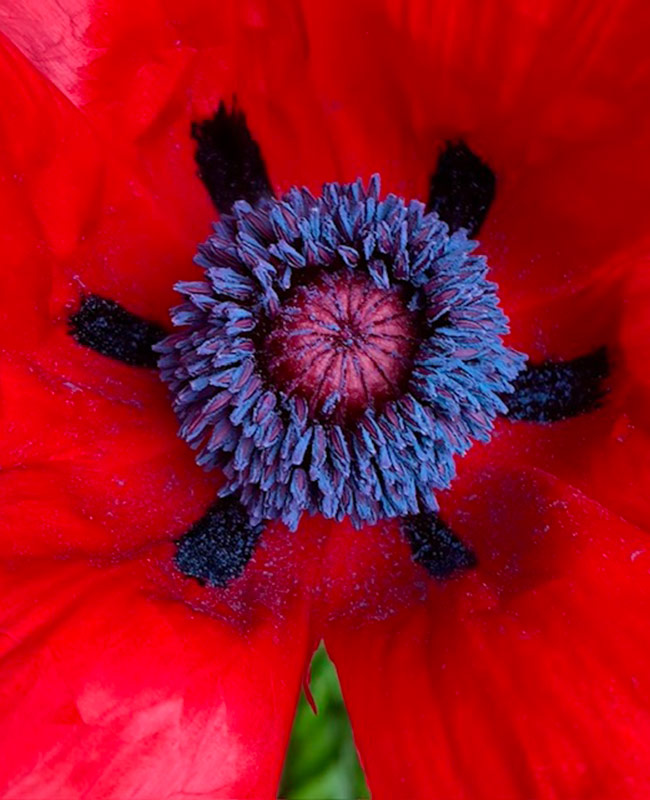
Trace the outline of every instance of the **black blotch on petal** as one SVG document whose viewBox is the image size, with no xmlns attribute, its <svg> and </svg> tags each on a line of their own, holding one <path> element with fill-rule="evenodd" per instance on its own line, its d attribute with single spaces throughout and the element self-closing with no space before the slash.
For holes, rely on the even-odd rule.
<svg viewBox="0 0 650 800">
<path fill-rule="evenodd" d="M 229 111 L 222 101 L 215 115 L 210 119 L 192 124 L 191 132 L 198 145 L 195 155 L 199 174 L 216 208 L 222 214 L 230 212 L 233 205 L 237 200 L 246 200 L 253 206 L 263 197 L 272 195 L 272 190 L 260 149 L 249 130 L 243 112 L 234 107 Z"/>
<path fill-rule="evenodd" d="M 168 334 L 161 325 L 142 318 L 128 311 L 115 301 L 92 294 L 83 297 L 79 309 L 69 317 L 69 333 L 79 344 L 90 348 L 103 355 L 133 366 L 146 367 L 156 367 L 157 355 L 151 348 Z"/>
<path fill-rule="evenodd" d="M 431 513 L 407 516 L 402 521 L 402 530 L 411 548 L 413 559 L 427 570 L 431 576 L 440 579 L 448 578 L 460 571 L 474 568 L 477 564 L 476 554 L 456 536 L 447 524 L 443 522 L 437 514 Z"/>
<path fill-rule="evenodd" d="M 217 500 L 207 511 L 176 543 L 177 547 L 175 562 L 178 569 L 186 575 L 197 579 L 200 583 L 218 587 L 225 587 L 228 583 L 241 575 L 252 556 L 258 541 L 263 531 L 264 525 L 250 526 L 246 511 L 237 500 L 229 497 Z"/>
<path fill-rule="evenodd" d="M 495 194 L 496 181 L 495 176 L 490 167 L 471 151 L 463 141 L 455 143 L 449 142 L 439 158 L 435 172 L 431 175 L 427 211 L 435 211 L 442 220 L 446 222 L 452 232 L 464 227 L 470 236 L 476 236 L 487 215 Z"/>
<path fill-rule="evenodd" d="M 507 415 L 510 419 L 545 423 L 559 421 L 594 410 L 598 407 L 605 393 L 603 382 L 609 374 L 609 361 L 606 349 L 602 347 L 590 354 L 565 362 L 548 361 L 538 364 L 528 364 L 513 382 L 514 392 L 502 398 L 508 409 Z"/>
</svg>

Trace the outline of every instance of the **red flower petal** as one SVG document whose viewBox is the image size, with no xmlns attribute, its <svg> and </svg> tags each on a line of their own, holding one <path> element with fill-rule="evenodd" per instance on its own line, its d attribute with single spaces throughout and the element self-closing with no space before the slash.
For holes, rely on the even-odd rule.
<svg viewBox="0 0 650 800">
<path fill-rule="evenodd" d="M 530 354 L 533 361 L 570 359 L 606 345 L 611 372 L 603 387 L 602 407 L 587 414 L 550 424 L 503 421 L 497 425 L 496 433 L 488 444 L 476 446 L 457 466 L 463 474 L 493 463 L 536 466 L 578 487 L 583 493 L 637 525 L 650 527 L 650 456 L 648 432 L 648 385 L 644 354 L 647 349 L 647 312 L 650 300 L 645 274 L 650 243 L 643 238 L 616 254 L 592 274 L 592 281 L 554 298 L 531 299 L 509 310 L 513 329 L 510 344 Z"/>
<path fill-rule="evenodd" d="M 134 312 L 166 323 L 170 307 L 177 299 L 172 286 L 182 273 L 191 275 L 196 242 L 204 237 L 211 214 L 207 213 L 191 227 L 161 210 L 151 191 L 118 148 L 111 147 L 88 125 L 88 121 L 4 39 L 0 51 L 0 70 L 7 97 L 0 116 L 0 134 L 3 138 L 1 201 L 7 211 L 11 229 L 19 232 L 8 243 L 2 275 L 4 296 L 12 299 L 4 316 L 11 339 L 9 343 L 23 349 L 32 345 L 47 321 L 65 320 L 83 292 L 94 292 L 117 300 Z M 31 322 L 36 318 L 39 322 L 33 332 Z"/>
<path fill-rule="evenodd" d="M 213 216 L 207 194 L 196 176 L 190 127 L 192 121 L 212 116 L 222 100 L 237 96 L 264 148 L 277 142 L 285 160 L 317 163 L 313 148 L 328 141 L 322 128 L 323 116 L 303 68 L 307 52 L 298 4 L 292 0 L 212 4 L 201 1 L 144 2 L 135 11 L 130 3 L 112 0 L 97 4 L 73 1 L 47 5 L 44 13 L 19 0 L 11 3 L 12 11 L 0 24 L 17 45 L 90 119 L 113 151 L 118 150 L 130 162 L 133 174 L 153 190 L 161 207 L 198 241 L 205 238 L 208 223 Z M 284 170 L 285 185 L 310 181 L 309 170 L 296 176 Z M 265 153 L 269 163 L 274 164 L 273 153 Z M 65 48 L 58 45 L 61 38 L 69 44 Z M 326 178 L 320 174 L 317 186 Z"/>
<path fill-rule="evenodd" d="M 60 364 L 67 305 L 79 296 L 78 274 L 85 286 L 123 300 L 134 310 L 164 318 L 174 278 L 186 275 L 197 226 L 194 202 L 190 227 L 179 216 L 176 236 L 169 237 L 168 217 L 155 209 L 147 190 L 138 184 L 134 197 L 131 169 L 161 197 L 163 177 L 174 189 L 177 208 L 194 192 L 170 177 L 171 152 L 182 142 L 184 171 L 196 185 L 188 133 L 189 119 L 215 108 L 226 84 L 240 92 L 258 121 L 255 127 L 287 182 L 319 183 L 325 176 L 319 137 L 330 136 L 340 178 L 386 166 L 391 187 L 425 193 L 427 154 L 455 127 L 468 134 L 488 126 L 484 144 L 504 176 L 502 198 L 506 211 L 487 224 L 486 248 L 504 285 L 516 341 L 530 352 L 564 356 L 587 340 L 585 330 L 607 333 L 601 317 L 585 305 L 578 314 L 573 294 L 550 329 L 547 304 L 532 324 L 530 302 L 516 302 L 532 283 L 531 257 L 539 255 L 540 274 L 548 274 L 546 252 L 528 229 L 520 238 L 518 210 L 539 207 L 517 193 L 533 170 L 555 192 L 546 160 L 568 145 L 602 135 L 599 114 L 583 115 L 579 130 L 554 108 L 557 83 L 550 87 L 548 75 L 571 76 L 573 97 L 602 96 L 601 104 L 625 107 L 620 122 L 634 129 L 645 108 L 637 102 L 645 76 L 631 80 L 629 95 L 619 92 L 620 78 L 642 26 L 630 25 L 634 3 L 612 13 L 606 24 L 591 5 L 569 17 L 559 4 L 534 12 L 515 2 L 502 2 L 484 15 L 480 43 L 465 34 L 466 26 L 456 26 L 456 11 L 438 4 L 417 3 L 403 9 L 390 2 L 385 15 L 334 3 L 326 8 L 285 3 L 273 13 L 262 3 L 205 7 L 205 3 L 145 4 L 136 13 L 119 3 L 98 6 L 49 4 L 36 11 L 17 2 L 2 22 L 22 49 L 92 119 L 95 130 L 21 60 L 9 55 L 7 73 L 16 81 L 20 100 L 7 116 L 9 170 L 21 170 L 28 180 L 9 182 L 11 223 L 29 235 L 6 278 L 16 315 L 7 320 L 8 331 L 22 345 L 23 327 L 49 338 L 50 326 L 42 320 L 47 307 L 59 329 L 36 358 L 40 365 Z M 558 265 L 574 264 L 574 237 L 555 240 L 549 231 L 582 228 L 620 235 L 625 225 L 593 225 L 593 215 L 581 216 L 581 202 L 569 203 L 567 220 L 538 219 L 540 242 L 550 242 Z M 152 427 L 164 431 L 172 453 L 172 422 L 149 383 L 99 357 L 102 371 L 143 390 Z M 549 218 L 571 187 L 578 187 L 590 203 L 595 193 L 586 181 L 568 177 L 560 198 L 550 195 Z M 626 154 L 593 163 L 595 182 L 604 165 L 621 164 L 620 180 L 628 188 Z M 595 57 L 575 75 L 573 65 L 583 48 L 593 48 L 597 30 L 601 32 Z M 603 274 L 600 252 L 608 249 L 599 241 L 581 260 Z M 104 168 L 106 149 L 94 135 L 108 136 L 122 161 Z M 619 147 L 625 132 L 617 125 L 607 133 L 607 147 Z M 577 18 L 591 31 L 569 48 Z M 137 163 L 149 148 L 157 154 L 144 172 Z M 297 80 L 286 96 L 279 88 L 289 71 Z M 633 194 L 633 213 L 644 219 L 645 204 Z M 587 314 L 599 324 L 576 327 L 576 317 Z M 32 327 L 23 321 L 33 315 L 35 297 L 40 314 Z M 132 497 L 141 485 L 128 482 L 123 495 Z M 196 55 L 191 68 L 183 66 L 186 51 Z M 397 110 L 386 98 L 402 98 L 405 107 Z M 564 447 L 564 429 L 549 436 Z M 551 30 L 563 56 L 545 39 Z M 516 32 L 507 48 L 503 44 L 504 31 Z M 431 102 L 434 87 L 447 102 Z M 518 240 L 534 243 L 529 251 L 520 250 Z M 494 68 L 479 70 L 481 57 Z M 80 405 L 78 415 L 85 420 L 88 409 Z M 269 55 L 282 51 L 280 63 Z"/>
<path fill-rule="evenodd" d="M 325 639 L 337 667 L 373 796 L 458 799 L 586 798 L 647 798 L 650 787 L 647 766 L 650 756 L 650 673 L 648 669 L 649 557 L 647 536 L 614 518 L 576 492 L 533 470 L 509 475 L 497 471 L 464 486 L 466 501 L 448 512 L 455 530 L 475 548 L 479 563 L 477 573 L 432 588 L 428 603 L 386 620 L 357 629 L 334 628 Z"/>
<path fill-rule="evenodd" d="M 20 798 L 69 797 L 102 798 L 275 797 L 299 686 L 310 653 L 305 616 L 297 608 L 289 622 L 260 618 L 249 627 L 237 628 L 189 609 L 186 605 L 161 595 L 145 582 L 140 565 L 91 567 L 86 561 L 44 562 L 25 560 L 4 568 L 0 580 L 2 598 L 0 646 L 0 733 L 3 743 L 0 783 L 2 795 Z"/>
<path fill-rule="evenodd" d="M 202 238 L 212 212 L 194 171 L 189 121 L 212 113 L 220 99 L 236 92 L 268 159 L 270 175 L 280 187 L 383 171 L 385 188 L 423 197 L 436 148 L 446 137 L 463 135 L 498 171 L 500 191 L 484 242 L 514 317 L 515 334 L 548 354 L 566 333 L 575 347 L 597 330 L 613 340 L 611 320 L 575 335 L 575 322 L 566 312 L 554 333 L 545 317 L 524 332 L 532 294 L 575 290 L 600 274 L 604 258 L 647 221 L 647 74 L 638 52 L 645 47 L 644 8 L 636 4 L 582 6 L 569 14 L 561 3 L 530 11 L 525 3 L 498 2 L 477 16 L 475 6 L 388 2 L 386 15 L 368 4 L 287 4 L 108 4 L 13 4 L 1 22 L 24 53 L 64 91 L 76 110 L 14 53 L 6 56 L 6 74 L 18 79 L 18 103 L 6 106 L 6 196 L 0 202 L 21 242 L 8 246 L 3 292 L 14 301 L 2 319 L 10 344 L 30 357 L 2 365 L 11 430 L 5 454 L 16 469 L 5 477 L 4 490 L 15 502 L 1 541 L 12 551 L 50 553 L 61 539 L 68 550 L 131 548 L 171 535 L 196 512 L 212 487 L 198 479 L 173 441 L 171 419 L 150 379 L 81 350 L 65 336 L 65 321 L 81 287 L 108 294 L 140 313 L 164 319 L 174 279 L 188 276 L 194 242 Z M 431 593 L 440 603 L 351 635 L 332 634 L 354 712 L 367 712 L 377 688 L 366 667 L 381 633 L 394 649 L 395 667 L 408 666 L 406 688 L 394 682 L 391 715 L 415 735 L 391 768 L 388 751 L 370 750 L 372 716 L 358 724 L 368 768 L 380 791 L 422 793 L 424 769 L 438 763 L 437 785 L 443 797 L 522 796 L 626 796 L 646 797 L 649 788 L 634 759 L 649 731 L 628 697 L 648 692 L 625 682 L 635 658 L 643 680 L 643 629 L 629 607 L 648 601 L 627 576 L 643 568 L 643 559 L 617 538 L 637 534 L 600 518 L 592 505 L 560 491 L 580 534 L 571 540 L 557 510 L 523 506 L 522 495 L 544 503 L 554 493 L 524 484 L 508 499 L 496 492 L 496 479 L 476 516 L 489 523 L 478 536 L 460 502 L 450 519 L 479 553 L 486 590 L 472 576 Z M 386 613 L 418 601 L 422 589 L 407 551 L 393 529 L 352 534 L 340 525 L 319 562 L 312 561 L 318 536 L 304 546 L 321 618 L 351 610 L 355 620 L 376 613 L 386 587 L 397 586 Z M 72 634 L 44 631 L 54 660 L 76 653 L 70 678 L 61 681 L 47 659 L 39 666 L 48 684 L 80 696 L 97 662 L 102 682 L 127 660 L 102 618 L 112 609 L 140 608 L 130 588 L 82 587 L 66 574 L 91 609 L 87 630 L 80 610 L 68 611 Z M 150 762 L 136 746 L 123 761 L 116 747 L 131 735 L 122 709 L 100 739 L 105 773 L 85 779 L 80 763 L 95 739 L 74 739 L 55 767 L 73 770 L 64 779 L 44 762 L 33 775 L 106 794 L 133 787 L 159 795 L 156 768 L 188 736 L 184 727 L 172 747 L 160 733 Z M 585 458 L 618 430 L 603 414 L 531 438 L 524 427 L 492 444 L 491 460 L 534 461 L 540 451 L 578 484 L 584 475 L 607 498 L 605 474 Z M 220 631 L 189 635 L 187 611 L 172 605 L 191 644 L 179 678 L 163 632 L 162 664 L 147 670 L 176 687 L 197 670 L 204 690 L 195 708 L 211 699 L 203 670 L 213 647 L 244 649 Z M 51 749 L 60 719 L 84 720 L 74 731 L 95 731 L 84 702 L 52 707 L 32 746 L 20 727 L 11 730 L 20 765 Z M 145 627 L 168 629 L 148 606 L 128 622 L 124 639 L 132 646 Z M 428 735 L 444 728 L 455 742 L 452 765 L 434 760 L 443 735 L 428 750 Z M 172 792 L 215 793 L 207 777 L 195 785 L 183 769 Z M 116 694 L 149 697 L 136 666 Z M 429 678 L 441 695 L 442 718 L 426 703 L 427 722 L 412 713 L 432 691 Z M 241 741 L 262 742 L 239 686 L 234 696 L 248 717 Z M 540 546 L 531 549 L 529 531 L 549 518 L 552 528 Z M 63 590 L 24 586 L 46 608 Z M 623 505 L 642 514 L 641 492 L 628 490 Z M 224 777 L 222 789 L 239 794 L 259 790 Z M 105 639 L 107 652 L 88 656 L 83 643 Z M 161 711 L 144 714 L 143 730 L 159 715 L 168 729 L 166 698 Z M 491 704 L 495 696 L 514 716 L 502 722 Z M 258 579 L 266 562 L 262 552 L 248 577 Z M 595 624 L 593 597 L 608 598 Z M 472 497 L 461 476 L 453 497 Z M 604 656 L 600 634 L 611 639 L 614 656 Z M 45 690 L 35 689 L 29 702 L 42 707 Z M 486 723 L 497 720 L 499 737 L 490 741 Z M 445 654 L 446 670 L 429 662 L 439 651 Z M 481 684 L 466 666 L 479 658 Z M 645 439 L 634 438 L 635 453 L 645 453 Z M 558 730 L 558 709 L 571 721 Z M 132 784 L 119 784 L 122 769 Z"/>
<path fill-rule="evenodd" d="M 145 543 L 179 536 L 201 515 L 214 497 L 220 482 L 218 474 L 205 474 L 194 462 L 192 451 L 176 436 L 177 425 L 157 374 L 123 365 L 78 347 L 62 330 L 52 335 L 58 346 L 39 349 L 39 360 L 47 365 L 47 354 L 55 361 L 56 374 L 33 358 L 0 359 L 0 423 L 4 431 L 0 451 L 4 469 L 0 477 L 0 495 L 6 502 L 0 523 L 0 553 L 49 555 L 74 552 L 97 553 L 129 552 Z"/>
<path fill-rule="evenodd" d="M 533 9 L 518 0 L 498 0 L 478 13 L 472 2 L 450 5 L 433 0 L 404 4 L 398 0 L 377 4 L 266 2 L 208 4 L 201 2 L 144 3 L 137 10 L 116 0 L 91 6 L 74 0 L 38 7 L 16 0 L 0 24 L 29 57 L 78 105 L 144 184 L 153 188 L 162 208 L 198 241 L 211 212 L 195 174 L 189 128 L 191 120 L 213 114 L 220 100 L 236 93 L 267 158 L 272 179 L 282 188 L 301 182 L 316 188 L 326 179 L 348 180 L 380 169 L 385 188 L 424 198 L 438 146 L 448 137 L 465 136 L 498 175 L 497 201 L 483 235 L 495 275 L 513 298 L 580 280 L 626 240 L 644 230 L 649 211 L 645 149 L 650 120 L 647 113 L 648 71 L 643 68 L 646 8 L 642 2 L 581 4 L 569 13 L 561 2 Z"/>
<path fill-rule="evenodd" d="M 644 426 L 646 430 L 650 429 L 650 373 L 648 366 L 650 359 L 650 240 L 644 240 L 644 245 L 636 254 L 632 269 L 627 276 L 624 287 L 625 302 L 623 306 L 620 336 L 622 351 L 623 363 L 629 372 L 629 379 L 630 404 L 634 409 L 635 420 Z"/>
<path fill-rule="evenodd" d="M 1 416 L 4 434 L 0 448 L 4 471 L 0 485 L 1 495 L 11 501 L 0 528 L 0 551 L 28 553 L 129 551 L 146 542 L 180 534 L 201 514 L 214 495 L 219 476 L 206 476 L 193 462 L 192 454 L 176 436 L 177 426 L 164 387 L 154 371 L 125 366 L 78 345 L 68 333 L 68 319 L 84 291 L 102 292 L 123 302 L 134 311 L 164 320 L 173 298 L 172 285 L 181 264 L 190 263 L 193 243 L 181 242 L 153 206 L 150 197 L 129 180 L 123 164 L 108 158 L 84 118 L 8 45 L 0 53 L 0 72 L 11 91 L 0 113 L 4 147 L 0 196 L 8 232 L 0 281 L 4 299 L 1 321 L 3 349 L 0 359 Z M 27 518 L 33 523 L 17 534 L 16 521 Z"/>
</svg>

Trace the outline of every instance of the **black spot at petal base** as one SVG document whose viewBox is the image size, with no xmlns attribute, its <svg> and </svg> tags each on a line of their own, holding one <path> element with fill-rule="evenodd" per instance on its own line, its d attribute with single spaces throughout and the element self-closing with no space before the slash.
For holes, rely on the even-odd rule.
<svg viewBox="0 0 650 800">
<path fill-rule="evenodd" d="M 608 376 L 610 367 L 606 349 L 602 347 L 589 354 L 566 362 L 547 361 L 539 364 L 528 364 L 513 382 L 514 392 L 502 398 L 508 409 L 508 415 L 510 419 L 543 423 L 555 422 L 592 411 L 598 407 L 605 393 L 603 382 Z"/>
<path fill-rule="evenodd" d="M 115 301 L 92 294 L 83 297 L 80 307 L 69 319 L 69 333 L 79 344 L 90 348 L 103 355 L 133 366 L 154 368 L 157 362 L 157 356 L 152 348 L 168 334 L 161 325 L 142 318 L 128 311 Z"/>
<path fill-rule="evenodd" d="M 439 579 L 448 578 L 461 571 L 474 568 L 477 564 L 475 553 L 457 537 L 446 523 L 444 523 L 436 513 L 425 513 L 406 517 L 402 520 L 402 530 L 411 548 L 413 559 L 427 570 L 432 577 Z"/>
<path fill-rule="evenodd" d="M 490 167 L 471 151 L 463 141 L 455 143 L 449 142 L 439 158 L 435 171 L 431 177 L 427 210 L 436 212 L 441 219 L 446 222 L 452 232 L 462 228 L 467 229 L 469 236 L 476 236 L 487 215 L 495 194 L 496 178 Z"/>
<path fill-rule="evenodd" d="M 180 571 L 204 584 L 217 587 L 224 587 L 243 573 L 252 556 L 258 541 L 263 531 L 264 525 L 250 526 L 246 512 L 235 498 L 228 497 L 218 500 L 208 510 L 177 542 L 176 565 Z"/>
<path fill-rule="evenodd" d="M 192 124 L 192 135 L 198 144 L 195 157 L 198 167 L 198 173 L 218 211 L 228 214 L 237 200 L 246 200 L 252 205 L 257 204 L 263 197 L 272 195 L 272 190 L 260 149 L 249 130 L 243 112 L 234 107 L 229 111 L 222 101 L 214 116 L 210 119 Z"/>
</svg>

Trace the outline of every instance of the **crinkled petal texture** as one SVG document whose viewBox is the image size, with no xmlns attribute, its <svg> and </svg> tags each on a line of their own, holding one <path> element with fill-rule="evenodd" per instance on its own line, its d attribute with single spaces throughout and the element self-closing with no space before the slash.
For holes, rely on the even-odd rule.
<svg viewBox="0 0 650 800">
<path fill-rule="evenodd" d="M 176 423 L 157 376 L 152 371 L 135 369 L 78 346 L 68 332 L 68 317 L 85 291 L 106 295 L 151 318 L 164 319 L 164 307 L 172 302 L 171 277 L 193 252 L 166 223 L 154 207 L 149 192 L 130 177 L 122 161 L 109 158 L 84 119 L 53 87 L 41 78 L 9 44 L 0 53 L 2 84 L 10 89 L 2 106 L 2 157 L 4 161 L 0 200 L 5 214 L 3 264 L 0 280 L 5 302 L 1 316 L 0 391 L 3 432 L 0 455 L 4 469 L 0 481 L 4 510 L 0 527 L 0 553 L 43 555 L 76 551 L 91 553 L 132 550 L 147 542 L 179 534 L 205 509 L 219 483 L 214 476 L 204 476 L 176 435 Z M 28 516 L 33 526 L 16 536 L 14 522 Z M 100 526 L 87 525 L 91 519 L 102 521 Z"/>
<path fill-rule="evenodd" d="M 89 565 L 86 561 L 23 560 L 3 565 L 0 581 L 2 596 L 0 648 L 0 733 L 3 743 L 0 783 L 2 797 L 24 800 L 95 798 L 249 798 L 274 797 L 301 677 L 305 667 L 305 626 L 299 612 L 283 625 L 274 617 L 239 627 L 196 612 L 148 584 L 146 562 Z"/>
<path fill-rule="evenodd" d="M 301 681 L 312 649 L 305 606 L 296 598 L 290 608 L 269 610 L 241 586 L 240 614 L 206 601 L 206 592 L 174 570 L 171 540 L 185 531 L 214 500 L 219 478 L 204 475 L 176 434 L 176 422 L 157 374 L 112 361 L 78 345 L 68 333 L 68 317 L 86 290 L 115 298 L 137 313 L 163 321 L 173 297 L 173 278 L 191 258 L 193 245 L 155 206 L 149 189 L 133 177 L 124 160 L 107 151 L 82 115 L 6 42 L 0 55 L 4 99 L 1 105 L 3 242 L 0 383 L 1 398 L 0 562 L 0 735 L 4 751 L 0 773 L 0 796 L 28 800 L 93 798 L 274 797 Z"/>
<path fill-rule="evenodd" d="M 380 622 L 357 628 L 334 627 L 324 639 L 336 663 L 373 797 L 439 798 L 443 800 L 535 800 L 647 798 L 650 791 L 650 671 L 647 618 L 650 607 L 650 553 L 647 534 L 619 520 L 540 470 L 511 473 L 495 470 L 471 481 L 461 481 L 468 495 L 447 512 L 457 532 L 473 546 L 480 564 L 478 573 L 432 588 L 426 603 Z"/>
<path fill-rule="evenodd" d="M 0 9 L 2 91 L 0 141 L 2 231 L 0 388 L 2 399 L 0 553 L 2 557 L 2 688 L 3 791 L 8 798 L 273 796 L 310 638 L 327 630 L 374 795 L 455 798 L 646 799 L 649 794 L 646 534 L 605 511 L 597 501 L 646 529 L 650 522 L 650 447 L 645 369 L 648 243 L 640 239 L 650 215 L 648 8 L 643 0 L 566 2 L 401 0 L 316 3 L 293 0 L 148 0 L 135 4 L 123 0 L 5 0 Z M 345 522 L 331 530 L 317 518 L 292 537 L 274 530 L 240 581 L 229 590 L 201 589 L 173 569 L 171 540 L 200 517 L 218 489 L 219 479 L 201 474 L 181 441 L 163 388 L 155 376 L 82 349 L 67 334 L 67 318 L 85 290 L 113 298 L 137 313 L 165 324 L 174 281 L 198 276 L 190 261 L 214 214 L 196 175 L 189 122 L 209 116 L 236 93 L 278 189 L 381 174 L 384 189 L 424 200 L 439 145 L 460 136 L 496 171 L 497 196 L 481 237 L 513 329 L 511 344 L 537 358 L 569 358 L 607 344 L 614 361 L 610 396 L 597 413 L 549 427 L 503 422 L 489 445 L 473 447 L 442 507 L 455 529 L 476 551 L 480 565 L 471 575 L 437 586 L 413 562 L 394 525 L 355 532 Z"/>
<path fill-rule="evenodd" d="M 0 27 L 96 125 L 100 133 L 130 156 L 135 173 L 155 188 L 160 203 L 194 232 L 207 208 L 191 179 L 192 147 L 187 135 L 190 119 L 214 113 L 220 99 L 236 94 L 266 155 L 272 180 L 283 189 L 298 183 L 317 190 L 324 180 L 350 181 L 380 171 L 387 190 L 424 197 L 437 146 L 447 138 L 464 136 L 499 175 L 497 203 L 485 233 L 499 280 L 517 300 L 535 290 L 553 294 L 564 284 L 582 280 L 625 240 L 643 231 L 650 203 L 645 190 L 650 171 L 645 154 L 649 121 L 646 100 L 648 88 L 647 9 L 643 0 L 576 0 L 569 6 L 559 0 L 531 4 L 520 0 L 492 0 L 478 9 L 473 0 L 384 0 L 319 4 L 294 0 L 251 0 L 213 4 L 200 0 L 149 0 L 134 7 L 124 0 L 67 0 L 34 4 L 26 0 L 6 0 L 0 15 Z"/>
<path fill-rule="evenodd" d="M 110 215 L 89 238 L 84 227 L 85 245 L 107 250 L 106 235 L 121 241 L 103 266 L 82 264 L 96 273 L 92 285 L 162 318 L 173 280 L 196 277 L 188 256 L 205 234 L 211 214 L 207 194 L 196 179 L 189 128 L 191 121 L 212 115 L 221 100 L 236 95 L 267 161 L 271 178 L 278 191 L 303 183 L 316 192 L 326 180 L 350 181 L 380 171 L 384 189 L 424 200 L 438 149 L 446 139 L 462 137 L 497 173 L 497 196 L 480 236 L 512 328 L 512 345 L 536 358 L 569 358 L 606 343 L 616 355 L 621 277 L 644 253 L 631 254 L 650 217 L 650 160 L 646 157 L 649 123 L 650 60 L 647 53 L 648 13 L 644 0 L 578 0 L 571 4 L 550 0 L 535 5 L 519 0 L 492 0 L 478 9 L 473 1 L 399 0 L 317 3 L 259 0 L 210 4 L 201 0 L 140 3 L 137 10 L 123 0 L 67 0 L 35 4 L 20 0 L 8 0 L 0 12 L 0 27 L 83 113 L 112 153 L 118 152 L 136 192 L 121 192 L 132 213 Z M 619 480 L 629 451 L 642 455 L 645 437 L 620 403 L 615 411 L 598 417 L 597 436 L 572 422 L 538 438 L 538 427 L 522 436 L 531 449 L 530 463 L 543 456 L 545 466 L 638 522 L 648 520 L 645 488 L 638 492 Z M 49 230 L 66 230 L 85 208 L 98 215 L 86 189 L 72 191 L 68 180 L 61 211 L 48 202 Z M 38 174 L 45 152 L 61 154 L 62 141 L 34 119 L 29 127 L 40 134 L 29 155 L 27 175 Z M 43 175 L 37 206 L 42 221 L 45 185 L 61 187 L 67 173 L 60 169 Z M 123 220 L 150 218 L 154 209 L 144 207 L 153 196 L 160 237 Z M 72 227 L 67 239 L 78 243 L 79 229 Z M 112 182 L 124 185 L 124 173 Z M 566 435 L 577 446 L 565 447 Z"/>
</svg>

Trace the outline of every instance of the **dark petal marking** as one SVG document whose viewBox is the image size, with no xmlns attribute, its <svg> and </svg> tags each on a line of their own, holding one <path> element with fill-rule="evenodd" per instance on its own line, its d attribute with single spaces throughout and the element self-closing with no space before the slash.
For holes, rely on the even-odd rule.
<svg viewBox="0 0 650 800">
<path fill-rule="evenodd" d="M 402 522 L 402 530 L 411 548 L 413 559 L 427 570 L 431 576 L 440 579 L 448 578 L 459 571 L 474 568 L 477 564 L 475 553 L 459 539 L 436 513 L 423 513 L 405 517 Z"/>
<path fill-rule="evenodd" d="M 435 211 L 442 220 L 446 222 L 452 232 L 462 228 L 466 229 L 470 237 L 476 236 L 487 215 L 495 194 L 496 179 L 492 170 L 461 141 L 456 143 L 448 142 L 446 148 L 439 157 L 435 172 L 431 175 L 427 211 Z"/>
<path fill-rule="evenodd" d="M 502 398 L 508 409 L 507 415 L 512 419 L 542 423 L 559 421 L 593 410 L 598 407 L 605 392 L 602 385 L 609 373 L 609 361 L 606 348 L 602 347 L 587 355 L 564 362 L 547 361 L 540 364 L 528 364 L 513 382 L 515 392 Z"/>
<path fill-rule="evenodd" d="M 79 309 L 69 317 L 69 332 L 79 344 L 90 348 L 103 355 L 133 366 L 154 368 L 157 362 L 157 356 L 152 349 L 154 345 L 166 337 L 167 331 L 160 325 L 142 318 L 125 309 L 115 301 L 97 295 L 91 294 L 83 297 Z"/>
<path fill-rule="evenodd" d="M 195 155 L 199 174 L 215 206 L 221 214 L 228 213 L 237 200 L 246 200 L 253 206 L 262 198 L 273 194 L 259 146 L 249 132 L 244 113 L 234 107 L 228 111 L 222 101 L 215 115 L 210 119 L 192 124 L 191 132 L 198 145 Z"/>
<path fill-rule="evenodd" d="M 248 521 L 248 515 L 238 501 L 231 497 L 218 500 L 207 511 L 177 542 L 176 565 L 185 575 L 212 586 L 223 587 L 242 574 L 252 556 L 258 541 L 263 531 L 263 525 L 251 526 Z"/>
</svg>

